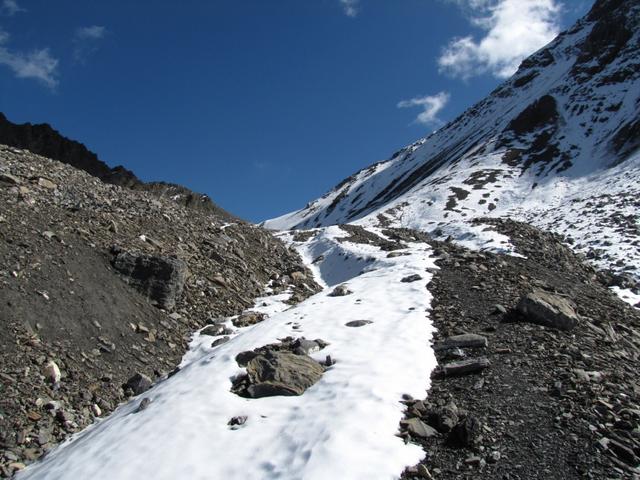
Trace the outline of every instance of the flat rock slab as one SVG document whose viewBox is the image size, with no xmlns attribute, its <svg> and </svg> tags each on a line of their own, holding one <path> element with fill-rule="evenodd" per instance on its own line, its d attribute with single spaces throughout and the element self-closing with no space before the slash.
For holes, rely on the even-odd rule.
<svg viewBox="0 0 640 480">
<path fill-rule="evenodd" d="M 422 276 L 421 276 L 418 274 L 414 274 L 403 278 L 401 280 L 402 283 L 411 283 L 417 281 L 422 280 Z"/>
<path fill-rule="evenodd" d="M 577 325 L 579 318 L 572 303 L 567 299 L 540 289 L 535 289 L 530 293 L 521 298 L 515 309 L 526 318 L 530 322 L 556 329 L 563 330 L 570 330 Z"/>
<path fill-rule="evenodd" d="M 462 334 L 460 335 L 452 336 L 437 344 L 433 347 L 435 351 L 441 351 L 459 348 L 485 348 L 488 344 L 487 338 L 481 335 L 475 334 Z"/>
<path fill-rule="evenodd" d="M 411 418 L 400 422 L 412 435 L 422 438 L 428 438 L 440 436 L 439 435 L 438 431 L 434 428 L 428 425 L 423 422 L 418 418 Z"/>
<path fill-rule="evenodd" d="M 356 328 L 371 324 L 373 323 L 373 321 L 367 320 L 356 320 L 345 323 L 345 326 L 350 327 Z"/>
<path fill-rule="evenodd" d="M 472 359 L 453 362 L 443 365 L 441 369 L 442 373 L 445 377 L 466 375 L 479 372 L 489 367 L 490 363 L 486 356 Z"/>
</svg>

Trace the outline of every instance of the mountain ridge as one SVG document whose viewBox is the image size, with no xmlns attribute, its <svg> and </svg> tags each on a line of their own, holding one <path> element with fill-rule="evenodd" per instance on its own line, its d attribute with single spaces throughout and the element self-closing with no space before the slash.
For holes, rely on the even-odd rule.
<svg viewBox="0 0 640 480">
<path fill-rule="evenodd" d="M 618 196 L 621 209 L 633 209 L 630 198 L 639 193 L 637 183 L 621 181 L 625 174 L 638 171 L 634 154 L 640 147 L 640 58 L 637 53 L 640 45 L 640 5 L 630 0 L 599 0 L 587 16 L 522 62 L 517 72 L 486 97 L 437 131 L 400 150 L 388 160 L 372 164 L 344 180 L 320 198 L 310 202 L 303 209 L 263 222 L 264 227 L 275 229 L 304 229 L 351 222 L 372 225 L 386 222 L 456 237 L 473 217 L 514 217 L 544 226 L 554 214 L 553 209 L 571 210 L 573 205 L 561 203 L 573 195 L 577 202 L 580 193 L 587 194 L 586 181 L 600 189 L 598 181 L 619 167 L 615 188 L 608 192 Z M 599 266 L 624 271 L 628 266 L 639 279 L 640 257 L 636 229 L 626 233 L 612 229 L 616 245 L 627 239 L 634 248 L 622 254 L 606 246 L 588 246 L 587 227 L 572 223 L 556 228 L 582 246 L 577 250 L 586 255 L 594 248 L 602 250 Z M 594 221 L 607 222 L 612 212 L 594 212 Z M 538 218 L 530 219 L 524 214 L 534 208 Z M 540 197 L 539 205 L 530 204 L 533 197 Z"/>
<path fill-rule="evenodd" d="M 130 170 L 121 165 L 110 167 L 93 152 L 88 149 L 84 144 L 66 137 L 46 123 L 40 124 L 16 124 L 8 120 L 4 114 L 0 111 L 0 143 L 20 149 L 26 149 L 36 154 L 62 162 L 84 171 L 106 183 L 134 190 L 147 191 L 161 198 L 169 198 L 175 202 L 192 209 L 205 211 L 224 217 L 231 222 L 240 220 L 214 203 L 208 195 L 197 193 L 181 185 L 160 181 L 145 182 L 141 180 Z"/>
</svg>

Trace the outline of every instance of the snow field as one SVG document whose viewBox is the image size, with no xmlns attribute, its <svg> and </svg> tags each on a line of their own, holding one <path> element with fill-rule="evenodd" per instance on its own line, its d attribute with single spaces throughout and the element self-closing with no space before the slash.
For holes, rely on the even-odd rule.
<svg viewBox="0 0 640 480">
<path fill-rule="evenodd" d="M 396 479 L 406 466 L 415 464 L 425 456 L 421 448 L 396 437 L 405 406 L 400 402 L 403 393 L 423 398 L 436 362 L 429 344 L 433 329 L 427 317 L 431 299 L 426 287 L 431 275 L 425 269 L 435 267 L 428 244 L 412 244 L 406 251 L 411 255 L 391 258 L 374 246 L 338 242 L 335 238 L 347 236 L 337 226 L 319 230 L 317 238 L 296 245 L 307 260 L 322 254 L 326 260 L 311 266 L 328 288 L 298 305 L 280 312 L 282 297 L 271 303 L 272 316 L 263 322 L 242 330 L 225 344 L 212 348 L 206 345 L 213 339 L 196 337 L 179 373 L 117 409 L 112 415 L 79 434 L 18 476 L 19 479 L 156 479 L 328 479 Z M 311 356 L 320 361 L 330 354 L 335 363 L 314 386 L 298 397 L 242 398 L 230 392 L 232 378 L 244 372 L 234 360 L 238 353 L 272 343 L 285 336 L 321 338 L 331 345 Z M 332 287 L 345 281 L 354 293 L 343 297 L 329 297 Z M 247 422 L 235 431 L 227 425 L 230 418 L 247 415 Z M 344 325 L 351 320 L 370 320 L 374 323 L 355 329 Z M 416 272 L 424 278 L 411 284 L 399 280 Z M 152 400 L 148 408 L 135 414 L 142 396 Z"/>
</svg>

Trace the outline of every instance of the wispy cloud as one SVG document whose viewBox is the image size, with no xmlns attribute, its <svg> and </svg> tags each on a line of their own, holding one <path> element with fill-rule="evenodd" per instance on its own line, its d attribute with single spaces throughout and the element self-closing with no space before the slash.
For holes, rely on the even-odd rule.
<svg viewBox="0 0 640 480">
<path fill-rule="evenodd" d="M 81 63 L 83 63 L 99 49 L 99 41 L 103 39 L 108 33 L 107 29 L 103 26 L 95 25 L 91 26 L 83 27 L 76 29 L 74 36 L 74 48 L 73 55 L 75 60 Z"/>
<path fill-rule="evenodd" d="M 3 15 L 12 16 L 18 13 L 22 12 L 26 12 L 26 9 L 20 7 L 16 0 L 3 0 L 0 6 L 0 11 Z"/>
<path fill-rule="evenodd" d="M 480 74 L 489 73 L 499 78 L 506 78 L 513 74 L 523 59 L 549 42 L 560 32 L 559 19 L 561 5 L 555 0 L 449 0 L 462 8 L 473 25 L 485 31 L 484 36 L 479 39 L 469 36 L 454 38 L 444 49 L 438 61 L 440 71 L 451 76 L 466 79 Z"/>
<path fill-rule="evenodd" d="M 9 39 L 9 34 L 0 29 L 0 64 L 5 66 L 12 70 L 16 77 L 21 78 L 30 78 L 38 80 L 52 89 L 58 85 L 57 75 L 58 60 L 51 55 L 49 49 L 37 49 L 27 53 L 13 51 L 6 46 Z"/>
<path fill-rule="evenodd" d="M 406 108 L 419 107 L 424 110 L 416 117 L 415 122 L 425 125 L 434 126 L 440 125 L 443 122 L 437 117 L 440 112 L 446 105 L 450 99 L 450 94 L 447 92 L 439 92 L 439 93 L 429 96 L 418 97 L 402 101 L 397 104 L 397 108 Z"/>
<path fill-rule="evenodd" d="M 345 14 L 350 17 L 356 17 L 359 12 L 359 0 L 339 0 L 342 6 Z"/>
<path fill-rule="evenodd" d="M 94 40 L 102 39 L 106 35 L 107 31 L 104 26 L 92 25 L 94 26 L 82 27 L 77 29 L 75 35 L 77 39 L 85 40 L 89 39 Z"/>
</svg>

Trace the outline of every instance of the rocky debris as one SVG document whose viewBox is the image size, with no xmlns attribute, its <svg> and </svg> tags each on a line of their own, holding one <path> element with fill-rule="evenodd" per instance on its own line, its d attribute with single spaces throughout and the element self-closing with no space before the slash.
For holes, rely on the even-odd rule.
<svg viewBox="0 0 640 480">
<path fill-rule="evenodd" d="M 347 285 L 342 284 L 335 287 L 329 295 L 329 296 L 334 297 L 344 296 L 349 295 L 353 293 L 347 286 Z"/>
<path fill-rule="evenodd" d="M 447 438 L 448 444 L 455 447 L 468 448 L 475 446 L 476 444 L 480 442 L 481 438 L 482 427 L 480 422 L 474 417 L 468 416 L 463 419 L 452 428 Z"/>
<path fill-rule="evenodd" d="M 0 173 L 0 186 L 8 186 L 19 185 L 21 182 L 19 178 L 13 175 L 6 173 Z"/>
<path fill-rule="evenodd" d="M 9 145 L 18 149 L 25 149 L 35 154 L 50 158 L 84 171 L 106 183 L 116 185 L 121 187 L 144 191 L 161 199 L 171 201 L 183 207 L 196 210 L 215 215 L 227 221 L 237 221 L 238 219 L 213 203 L 210 198 L 206 195 L 196 193 L 182 186 L 163 182 L 152 182 L 146 183 L 137 178 L 135 174 L 122 166 L 111 168 L 99 159 L 96 154 L 88 150 L 83 144 L 66 138 L 47 124 L 34 124 L 27 123 L 19 125 L 11 122 L 0 112 L 0 144 Z"/>
<path fill-rule="evenodd" d="M 241 328 L 251 326 L 261 322 L 266 318 L 266 315 L 258 312 L 247 312 L 242 314 L 235 319 L 232 320 L 233 325 L 237 328 Z"/>
<path fill-rule="evenodd" d="M 376 246 L 385 251 L 392 251 L 407 248 L 406 246 L 399 241 L 392 240 L 388 240 L 361 226 L 356 225 L 344 224 L 339 227 L 350 235 L 349 236 L 337 239 L 341 242 L 346 242 L 363 244 Z"/>
<path fill-rule="evenodd" d="M 484 357 L 458 361 L 445 364 L 441 366 L 441 372 L 444 377 L 457 376 L 478 373 L 489 367 L 490 363 L 488 359 Z"/>
<path fill-rule="evenodd" d="M 280 343 L 263 346 L 255 350 L 240 353 L 236 358 L 238 365 L 246 368 L 246 374 L 234 379 L 232 391 L 241 396 L 249 398 L 260 398 L 270 396 L 296 396 L 301 395 L 321 378 L 324 372 L 323 366 L 303 352 L 310 346 L 303 338 L 299 339 L 287 338 Z M 327 345 L 323 340 L 314 340 L 315 348 L 320 349 Z"/>
<path fill-rule="evenodd" d="M 320 339 L 312 340 L 308 340 L 303 337 L 301 337 L 294 340 L 291 344 L 290 350 L 294 353 L 300 355 L 309 355 L 325 348 L 328 344 Z"/>
<path fill-rule="evenodd" d="M 564 298 L 539 289 L 535 289 L 531 292 L 521 298 L 516 307 L 516 310 L 529 321 L 545 326 L 562 330 L 572 330 L 577 324 L 579 319 L 571 302 Z"/>
<path fill-rule="evenodd" d="M 366 320 L 353 320 L 355 321 L 350 321 L 345 324 L 345 326 L 349 327 L 353 327 L 355 328 L 360 327 L 374 323 L 372 322 L 374 321 Z"/>
<path fill-rule="evenodd" d="M 412 274 L 401 279 L 401 282 L 404 283 L 410 283 L 422 280 L 422 276 L 421 276 L 418 274 Z"/>
<path fill-rule="evenodd" d="M 58 366 L 54 361 L 49 361 L 46 365 L 43 372 L 45 377 L 48 382 L 55 385 L 59 383 L 61 379 L 61 374 L 60 370 Z"/>
<path fill-rule="evenodd" d="M 486 337 L 478 334 L 462 334 L 448 337 L 445 341 L 439 343 L 433 346 L 435 351 L 440 351 L 458 348 L 484 348 L 488 346 L 488 341 Z"/>
<path fill-rule="evenodd" d="M 441 433 L 439 437 L 421 438 L 412 436 L 410 440 L 423 446 L 426 456 L 423 462 L 433 476 L 444 480 L 461 478 L 524 479 L 634 478 L 639 475 L 631 453 L 638 458 L 638 441 L 634 432 L 640 428 L 640 392 L 637 387 L 637 363 L 640 358 L 640 313 L 622 302 L 607 288 L 609 280 L 563 245 L 561 237 L 510 220 L 482 219 L 484 223 L 510 238 L 522 258 L 468 250 L 452 243 L 431 241 L 438 267 L 428 287 L 434 296 L 430 317 L 437 329 L 433 341 L 436 358 L 441 366 L 479 356 L 478 352 L 492 364 L 479 375 L 444 376 L 434 372 L 427 398 L 407 401 L 406 418 L 418 418 Z M 537 289 L 571 301 L 579 321 L 569 332 L 523 320 L 516 308 L 522 298 Z M 486 345 L 477 347 L 438 348 L 451 339 L 471 332 L 486 338 Z M 403 473 L 402 478 L 413 479 L 421 478 L 415 465 Z M 477 424 L 469 423 L 468 418 L 476 419 Z M 610 443 L 611 438 L 622 446 Z"/>
<path fill-rule="evenodd" d="M 171 311 L 182 293 L 188 272 L 186 263 L 178 258 L 144 254 L 136 252 L 118 252 L 113 261 L 113 267 L 124 276 L 127 282 L 161 308 Z"/>
<path fill-rule="evenodd" d="M 228 425 L 234 429 L 239 427 L 245 424 L 249 417 L 245 416 L 235 416 L 237 417 L 232 417 L 227 424 Z"/>
<path fill-rule="evenodd" d="M 151 388 L 153 381 L 149 377 L 141 373 L 137 373 L 129 379 L 122 387 L 126 390 L 130 390 L 131 394 L 135 396 L 139 395 L 144 392 Z"/>
<path fill-rule="evenodd" d="M 401 422 L 401 426 L 405 427 L 408 432 L 413 436 L 421 438 L 428 438 L 435 437 L 439 436 L 439 432 L 432 427 L 424 423 L 418 418 L 410 418 Z"/>
<path fill-rule="evenodd" d="M 200 332 L 201 335 L 212 336 L 217 336 L 228 335 L 234 332 L 223 324 L 212 324 L 214 325 L 209 325 L 202 329 Z"/>
<path fill-rule="evenodd" d="M 0 477 L 9 475 L 9 463 L 28 464 L 77 431 L 91 424 L 97 417 L 109 414 L 132 392 L 121 387 L 138 371 L 154 381 L 175 370 L 185 351 L 192 333 L 220 318 L 234 317 L 254 305 L 254 299 L 267 294 L 265 288 L 273 276 L 285 277 L 300 271 L 285 285 L 269 285 L 271 293 L 292 292 L 291 302 L 299 301 L 320 290 L 296 253 L 264 230 L 236 219 L 231 220 L 203 210 L 185 207 L 171 198 L 107 184 L 68 165 L 0 144 L 0 171 L 16 178 L 19 184 L 0 183 L 0 283 L 0 391 Z M 113 268 L 111 248 L 117 244 L 122 251 L 183 260 L 189 270 L 182 292 L 170 314 L 154 306 Z M 43 370 L 52 358 L 62 373 L 58 384 L 47 381 Z M 39 430 L 50 431 L 48 443 L 38 444 Z M 74 420 L 61 422 L 54 413 L 61 409 Z"/>
</svg>

